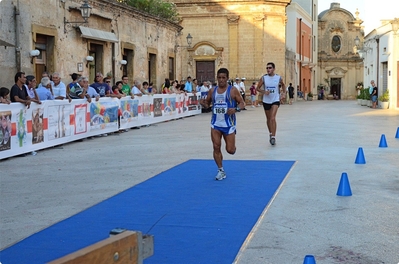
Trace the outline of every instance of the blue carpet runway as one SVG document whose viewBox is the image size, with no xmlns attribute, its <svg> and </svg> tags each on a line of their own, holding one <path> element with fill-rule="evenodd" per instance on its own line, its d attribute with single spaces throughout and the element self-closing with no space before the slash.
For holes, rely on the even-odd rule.
<svg viewBox="0 0 399 264">
<path fill-rule="evenodd" d="M 0 262 L 4 264 L 43 263 L 56 259 L 109 237 L 109 231 L 117 227 L 140 231 L 144 234 L 154 235 L 154 255 L 144 261 L 146 263 L 232 263 L 246 238 L 267 205 L 293 165 L 295 161 L 272 161 L 228 160 L 223 163 L 228 177 L 222 181 L 215 181 L 216 167 L 213 160 L 189 160 L 158 175 L 37 233 L 0 252 Z"/>
</svg>

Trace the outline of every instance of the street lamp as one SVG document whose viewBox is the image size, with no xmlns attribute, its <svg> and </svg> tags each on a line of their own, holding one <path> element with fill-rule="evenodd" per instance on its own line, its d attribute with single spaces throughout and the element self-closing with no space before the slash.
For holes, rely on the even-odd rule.
<svg viewBox="0 0 399 264">
<path fill-rule="evenodd" d="M 64 33 L 67 33 L 67 26 L 71 27 L 71 24 L 84 24 L 88 22 L 87 20 L 90 16 L 92 7 L 88 4 L 88 0 L 84 0 L 84 2 L 80 7 L 81 15 L 84 20 L 84 21 L 67 21 L 64 15 Z M 75 26 L 76 28 L 76 25 Z"/>
<path fill-rule="evenodd" d="M 186 38 L 188 46 L 189 47 L 191 47 L 193 37 L 192 37 L 190 33 L 189 32 Z"/>
<path fill-rule="evenodd" d="M 360 41 L 359 37 L 357 35 L 355 39 L 354 39 L 356 47 L 359 47 Z"/>
<path fill-rule="evenodd" d="M 397 18 L 396 18 L 390 22 L 392 25 L 392 31 L 393 29 L 395 36 L 398 32 L 399 28 L 399 19 Z"/>
<path fill-rule="evenodd" d="M 175 45 L 175 52 L 177 52 L 177 48 L 181 47 L 182 48 L 191 48 L 192 40 L 193 38 L 189 32 L 186 38 L 186 39 L 188 46 L 181 46 L 178 44 Z"/>
</svg>

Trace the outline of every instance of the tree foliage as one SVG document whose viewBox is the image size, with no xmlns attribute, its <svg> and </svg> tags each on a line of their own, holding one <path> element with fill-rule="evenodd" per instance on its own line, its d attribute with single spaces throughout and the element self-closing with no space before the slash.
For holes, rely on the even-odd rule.
<svg viewBox="0 0 399 264">
<path fill-rule="evenodd" d="M 159 17 L 172 22 L 177 22 L 178 20 L 178 14 L 176 6 L 174 3 L 168 2 L 161 0 L 116 0 L 116 1 L 127 5 L 135 8 L 139 10 Z"/>
</svg>

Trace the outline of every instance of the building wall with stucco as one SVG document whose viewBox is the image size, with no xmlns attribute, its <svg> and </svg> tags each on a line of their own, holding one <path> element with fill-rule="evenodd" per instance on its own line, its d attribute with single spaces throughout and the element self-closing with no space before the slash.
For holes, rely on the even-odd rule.
<svg viewBox="0 0 399 264">
<path fill-rule="evenodd" d="M 284 77 L 285 73 L 285 28 L 286 18 L 285 9 L 291 0 L 284 0 L 269 2 L 262 1 L 218 0 L 211 1 L 203 0 L 199 1 L 177 0 L 175 2 L 181 17 L 181 26 L 184 28 L 181 35 L 181 43 L 185 43 L 185 38 L 189 33 L 193 37 L 192 46 L 179 49 L 182 60 L 179 74 L 183 79 L 190 76 L 201 80 L 201 72 L 196 68 L 199 62 L 209 62 L 212 66 L 214 63 L 213 79 L 215 79 L 217 70 L 222 67 L 228 68 L 232 79 L 245 77 L 247 90 L 253 81 L 257 81 L 266 71 L 266 62 L 274 62 L 276 66 L 276 72 Z"/>
<path fill-rule="evenodd" d="M 359 17 L 356 13 L 356 18 L 348 11 L 340 7 L 340 3 L 332 3 L 329 9 L 324 11 L 319 14 L 318 29 L 318 70 L 320 83 L 328 87 L 326 93 L 331 95 L 329 98 L 335 94 L 340 99 L 355 99 L 357 95 L 356 87 L 359 82 L 363 82 L 363 59 L 359 56 L 355 42 L 356 37 L 358 37 L 361 45 L 364 38 L 364 32 L 361 25 L 363 21 Z"/>
<path fill-rule="evenodd" d="M 0 47 L 0 69 L 2 75 L 0 86 L 11 87 L 14 82 L 14 76 L 17 71 L 23 71 L 27 74 L 34 74 L 40 82 L 41 72 L 60 72 L 63 81 L 67 83 L 71 81 L 69 74 L 75 72 L 88 77 L 93 80 L 96 71 L 113 76 L 113 81 L 120 80 L 124 73 L 128 74 L 130 85 L 136 79 L 142 81 L 151 80 L 158 88 L 168 76 L 170 71 L 175 72 L 176 62 L 171 65 L 175 68 L 171 69 L 169 61 L 179 61 L 179 54 L 175 53 L 175 45 L 179 43 L 178 33 L 182 30 L 181 26 L 144 13 L 115 1 L 99 0 L 91 0 L 87 3 L 92 7 L 91 14 L 86 23 L 64 23 L 64 21 L 73 22 L 84 22 L 80 10 L 83 1 L 77 0 L 54 1 L 40 0 L 35 1 L 25 0 L 2 0 L 0 4 L 0 40 L 8 42 L 7 47 Z M 29 52 L 36 49 L 40 51 L 40 55 L 33 58 L 29 56 Z M 95 58 L 93 62 L 86 62 L 87 55 Z M 89 33 L 85 35 L 79 27 L 86 27 Z M 121 64 L 121 60 L 127 60 L 126 66 Z"/>
</svg>

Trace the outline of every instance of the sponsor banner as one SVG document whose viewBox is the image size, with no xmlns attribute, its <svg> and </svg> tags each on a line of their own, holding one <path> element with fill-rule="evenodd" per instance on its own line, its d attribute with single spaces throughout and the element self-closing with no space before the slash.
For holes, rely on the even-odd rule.
<svg viewBox="0 0 399 264">
<path fill-rule="evenodd" d="M 76 99 L 69 103 L 68 100 L 54 100 L 44 101 L 40 104 L 32 103 L 29 109 L 20 103 L 0 104 L 0 159 L 14 156 L 62 144 L 84 138 L 130 128 L 169 120 L 191 115 L 200 114 L 199 100 L 200 94 L 193 94 L 149 95 L 134 98 L 126 97 L 121 99 L 113 98 L 101 98 L 97 101 L 93 100 L 89 104 L 86 99 Z"/>
</svg>

